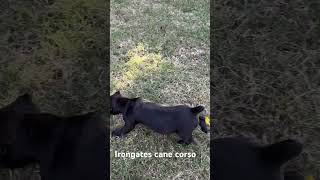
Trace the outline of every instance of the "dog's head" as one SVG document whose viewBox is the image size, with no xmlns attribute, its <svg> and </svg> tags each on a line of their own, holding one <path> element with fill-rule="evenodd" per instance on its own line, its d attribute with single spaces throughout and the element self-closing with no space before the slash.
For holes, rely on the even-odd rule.
<svg viewBox="0 0 320 180">
<path fill-rule="evenodd" d="M 27 94 L 19 96 L 15 101 L 8 105 L 4 107 L 0 108 L 0 169 L 4 168 L 13 167 L 19 167 L 23 165 L 27 164 L 25 160 L 25 156 L 21 155 L 23 154 L 21 148 L 16 148 L 18 143 L 17 137 L 19 132 L 17 129 L 19 122 L 24 116 L 26 114 L 31 113 L 35 113 L 40 112 L 39 110 L 33 102 L 31 96 Z M 16 158 L 14 160 L 10 159 L 13 153 Z"/>
<path fill-rule="evenodd" d="M 15 129 L 17 121 L 22 117 L 23 117 L 23 114 L 30 113 L 34 113 L 39 112 L 39 110 L 33 102 L 31 96 L 27 94 L 24 95 L 20 96 L 15 100 L 15 101 L 8 105 L 4 107 L 0 108 L 0 145 L 3 144 L 8 144 L 12 143 L 15 132 Z"/>
<path fill-rule="evenodd" d="M 116 92 L 112 95 L 110 97 L 110 101 L 111 105 L 110 108 L 110 112 L 112 115 L 116 115 L 121 113 L 121 109 L 122 109 L 119 102 L 122 97 L 122 96 L 120 92 L 121 91 L 118 91 Z"/>
</svg>

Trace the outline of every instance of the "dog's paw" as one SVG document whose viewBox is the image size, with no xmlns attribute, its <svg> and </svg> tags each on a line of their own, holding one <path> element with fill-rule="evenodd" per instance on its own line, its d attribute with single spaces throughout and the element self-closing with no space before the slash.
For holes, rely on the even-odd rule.
<svg viewBox="0 0 320 180">
<path fill-rule="evenodd" d="M 192 143 L 194 141 L 188 141 L 180 140 L 176 143 L 181 144 L 186 146 Z"/>
<path fill-rule="evenodd" d="M 112 136 L 115 137 L 121 137 L 122 135 L 120 129 L 117 129 L 112 131 Z"/>
</svg>

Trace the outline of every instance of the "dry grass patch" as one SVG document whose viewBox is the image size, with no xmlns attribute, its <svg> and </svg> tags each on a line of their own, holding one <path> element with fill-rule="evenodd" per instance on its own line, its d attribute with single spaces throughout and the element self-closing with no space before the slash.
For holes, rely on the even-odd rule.
<svg viewBox="0 0 320 180">
<path fill-rule="evenodd" d="M 289 138 L 299 139 L 304 145 L 303 154 L 287 165 L 287 169 L 300 172 L 306 176 L 311 175 L 318 179 L 320 174 L 320 125 L 319 121 L 320 103 L 320 75 L 319 18 L 319 9 L 320 5 L 317 1 L 294 0 L 287 3 L 281 0 L 269 1 L 253 1 L 244 3 L 240 1 L 223 1 L 217 0 L 213 9 L 214 33 L 212 33 L 213 63 L 211 68 L 212 72 L 213 111 L 217 113 L 216 127 L 218 132 L 217 136 L 223 136 L 236 135 L 253 137 L 258 143 L 270 143 Z"/>
</svg>

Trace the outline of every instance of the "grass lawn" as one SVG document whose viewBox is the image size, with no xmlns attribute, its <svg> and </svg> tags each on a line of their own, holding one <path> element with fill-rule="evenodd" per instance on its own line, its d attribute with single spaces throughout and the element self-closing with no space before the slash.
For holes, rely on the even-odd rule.
<svg viewBox="0 0 320 180">
<path fill-rule="evenodd" d="M 59 0 L 37 1 L 3 0 L 0 4 L 0 108 L 13 101 L 18 96 L 27 92 L 31 94 L 36 104 L 40 107 L 41 111 L 51 113 L 58 115 L 73 115 L 95 110 L 106 111 L 106 85 L 108 82 L 105 76 L 108 56 L 106 43 L 107 39 L 106 33 L 108 19 L 106 12 L 106 0 Z M 0 170 L 0 180 L 39 180 L 39 170 L 31 166 L 24 169 L 19 169 L 12 171 Z"/>
<path fill-rule="evenodd" d="M 214 24 L 212 36 L 212 50 L 213 54 L 211 70 L 212 92 L 214 101 L 212 103 L 213 112 L 217 112 L 217 121 L 214 122 L 216 130 L 213 134 L 217 137 L 228 136 L 243 136 L 250 137 L 258 143 L 271 143 L 290 138 L 303 142 L 304 148 L 300 156 L 287 164 L 286 169 L 298 172 L 305 176 L 312 176 L 316 179 L 320 179 L 320 69 L 320 40 L 319 1 L 295 0 L 285 2 L 281 0 L 269 1 L 231 1 L 215 0 L 213 9 L 212 18 Z"/>
<path fill-rule="evenodd" d="M 169 0 L 165 1 L 127 0 L 112 0 L 110 5 L 111 9 L 111 60 L 110 64 L 111 72 L 110 77 L 111 93 L 121 89 L 122 94 L 129 97 L 140 97 L 157 103 L 175 105 L 175 104 L 202 105 L 207 108 L 205 113 L 209 113 L 209 71 L 209 1 L 181 0 L 173 1 Z M 157 134 L 142 126 L 138 126 L 124 138 L 111 138 L 111 179 L 209 179 L 210 164 L 209 149 L 209 135 L 205 134 L 198 127 L 194 132 L 194 137 L 199 145 L 182 146 L 175 143 L 179 138 L 175 135 L 168 136 Z M 113 156 L 115 151 L 120 152 L 195 152 L 197 156 L 193 158 L 144 158 L 126 159 Z M 115 115 L 111 120 L 111 131 L 123 124 L 121 117 Z"/>
</svg>

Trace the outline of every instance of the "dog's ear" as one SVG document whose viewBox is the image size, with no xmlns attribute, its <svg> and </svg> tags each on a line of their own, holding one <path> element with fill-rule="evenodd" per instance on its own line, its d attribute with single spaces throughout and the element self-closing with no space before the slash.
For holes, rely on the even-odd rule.
<svg viewBox="0 0 320 180">
<path fill-rule="evenodd" d="M 21 95 L 14 100 L 11 104 L 7 105 L 7 108 L 12 109 L 20 109 L 20 110 L 26 107 L 31 106 L 29 107 L 34 106 L 33 104 L 31 95 L 27 94 L 22 94 L 24 95 Z"/>
<path fill-rule="evenodd" d="M 119 90 L 117 91 L 116 91 L 115 95 L 117 96 L 121 96 L 121 94 Z"/>
<path fill-rule="evenodd" d="M 275 165 L 280 166 L 288 161 L 293 158 L 297 156 L 301 153 L 303 146 L 302 148 L 302 144 L 294 140 L 292 140 L 288 139 L 290 140 L 281 141 L 281 142 L 269 145 L 270 146 L 261 147 L 261 154 L 263 159 L 265 159 Z"/>
<path fill-rule="evenodd" d="M 112 95 L 110 96 L 113 97 L 122 97 L 122 96 L 119 90 L 117 91 Z"/>
<path fill-rule="evenodd" d="M 15 100 L 18 102 L 32 102 L 32 98 L 30 94 L 26 93 L 20 96 Z"/>
</svg>

